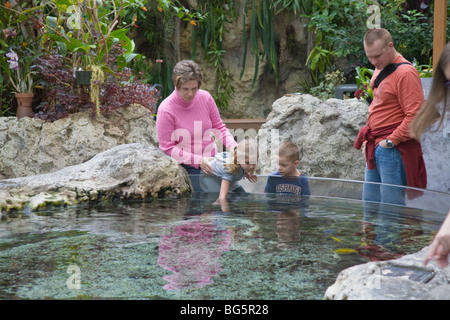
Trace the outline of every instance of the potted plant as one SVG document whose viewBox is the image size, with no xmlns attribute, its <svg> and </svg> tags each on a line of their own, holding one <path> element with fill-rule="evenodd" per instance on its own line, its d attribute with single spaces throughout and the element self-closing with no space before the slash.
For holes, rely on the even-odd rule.
<svg viewBox="0 0 450 320">
<path fill-rule="evenodd" d="M 31 70 L 33 66 L 31 65 L 36 55 L 30 56 L 29 57 L 25 56 L 20 60 L 17 53 L 12 49 L 5 55 L 10 60 L 6 61 L 9 63 L 8 76 L 15 90 L 15 97 L 18 103 L 16 115 L 19 118 L 28 116 L 29 118 L 32 114 L 32 100 L 34 95 L 33 91 L 34 85 L 34 81 L 33 76 L 37 73 Z"/>
<path fill-rule="evenodd" d="M 38 87 L 35 84 L 39 76 L 36 69 L 35 63 L 35 59 L 42 51 L 41 38 L 44 4 L 37 5 L 33 2 L 27 1 L 10 0 L 0 3 L 0 68 L 1 72 L 0 77 L 0 115 L 5 116 L 15 115 L 19 117 L 27 116 L 31 115 L 31 97 L 34 88 Z M 18 104 L 18 110 L 14 105 L 14 99 Z"/>
<path fill-rule="evenodd" d="M 99 1 L 84 1 L 72 0 L 72 4 L 69 8 L 66 1 L 55 1 L 54 5 L 59 13 L 57 17 L 47 16 L 47 32 L 46 37 L 52 41 L 64 57 L 68 56 L 72 63 L 74 77 L 78 85 L 90 85 L 91 93 L 91 101 L 95 104 L 99 115 L 99 85 L 106 79 L 104 72 L 114 75 L 115 71 L 110 68 L 109 53 L 114 43 L 121 43 L 125 53 L 115 63 L 119 70 L 139 54 L 133 53 L 135 43 L 127 37 L 128 29 L 124 28 L 117 29 L 121 13 L 129 5 L 135 5 L 134 1 L 122 0 L 105 0 L 99 5 Z M 70 14 L 65 16 L 66 12 Z"/>
</svg>

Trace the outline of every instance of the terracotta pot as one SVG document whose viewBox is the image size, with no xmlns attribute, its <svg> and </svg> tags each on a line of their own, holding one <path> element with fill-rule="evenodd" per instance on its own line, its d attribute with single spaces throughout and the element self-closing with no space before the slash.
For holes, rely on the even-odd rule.
<svg viewBox="0 0 450 320">
<path fill-rule="evenodd" d="M 32 113 L 32 101 L 34 94 L 32 93 L 16 93 L 15 96 L 18 104 L 16 114 L 17 118 L 27 117 L 31 117 Z"/>
</svg>

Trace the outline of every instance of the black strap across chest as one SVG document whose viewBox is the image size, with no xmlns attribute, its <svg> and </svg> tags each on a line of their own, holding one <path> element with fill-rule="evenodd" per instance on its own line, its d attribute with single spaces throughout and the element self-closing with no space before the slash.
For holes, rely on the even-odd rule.
<svg viewBox="0 0 450 320">
<path fill-rule="evenodd" d="M 398 67 L 399 66 L 403 64 L 411 64 L 407 62 L 402 62 L 400 63 L 394 63 L 390 64 L 384 68 L 383 69 L 378 75 L 374 81 L 374 84 L 372 90 L 378 87 L 383 80 L 395 71 Z"/>
</svg>

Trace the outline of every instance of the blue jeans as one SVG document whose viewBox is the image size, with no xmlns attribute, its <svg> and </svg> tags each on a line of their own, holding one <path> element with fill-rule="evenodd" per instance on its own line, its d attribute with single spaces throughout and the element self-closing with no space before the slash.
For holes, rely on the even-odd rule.
<svg viewBox="0 0 450 320">
<path fill-rule="evenodd" d="M 397 148 L 384 148 L 378 145 L 375 150 L 374 160 L 376 166 L 373 170 L 369 170 L 366 164 L 365 175 L 365 182 L 375 182 L 375 184 L 369 183 L 364 183 L 363 194 L 363 201 L 369 201 L 405 205 L 405 188 L 392 186 L 391 185 L 407 186 L 406 174 L 401 155 Z M 381 185 L 376 183 L 383 183 Z"/>
<path fill-rule="evenodd" d="M 193 191 L 202 191 L 199 181 L 199 176 L 201 172 L 201 169 L 198 168 L 198 169 L 191 166 L 190 165 L 180 164 L 183 168 L 185 168 L 187 172 L 189 175 L 190 179 L 193 189 Z"/>
<path fill-rule="evenodd" d="M 373 223 L 376 227 L 374 231 L 376 235 L 374 242 L 387 248 L 399 241 L 401 229 L 398 222 L 399 218 L 394 214 L 388 214 L 393 212 L 392 208 L 388 208 L 389 205 L 405 205 L 406 175 L 401 155 L 397 148 L 384 148 L 378 145 L 375 150 L 375 154 L 374 158 L 376 169 L 369 170 L 366 164 L 365 175 L 365 181 L 363 189 L 364 213 L 364 221 Z"/>
</svg>

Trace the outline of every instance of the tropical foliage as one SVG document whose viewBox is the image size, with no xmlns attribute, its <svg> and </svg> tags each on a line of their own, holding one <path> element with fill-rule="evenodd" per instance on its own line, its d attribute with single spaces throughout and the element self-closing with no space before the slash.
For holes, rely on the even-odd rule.
<svg viewBox="0 0 450 320">
<path fill-rule="evenodd" d="M 33 60 L 38 56 L 41 49 L 41 44 L 40 40 L 43 32 L 43 6 L 25 2 L 20 3 L 15 0 L 11 0 L 0 3 L 0 105 L 0 116 L 4 116 L 15 115 L 13 108 L 15 92 L 29 92 L 39 80 L 38 74 L 34 74 Z"/>
<path fill-rule="evenodd" d="M 433 24 L 432 7 L 423 12 L 405 9 L 406 1 L 338 0 L 334 1 L 312 0 L 243 0 L 243 7 L 238 11 L 233 0 L 198 0 L 195 8 L 189 5 L 194 2 L 177 0 L 59 0 L 50 1 L 32 0 L 1 0 L 0 7 L 0 82 L 1 116 L 13 115 L 15 101 L 13 92 L 18 90 L 18 82 L 33 87 L 35 94 L 34 108 L 38 107 L 38 114 L 43 118 L 45 112 L 54 112 L 48 118 L 54 119 L 56 114 L 64 115 L 79 110 L 89 108 L 107 112 L 109 108 L 102 104 L 102 87 L 114 83 L 123 86 L 133 84 L 137 86 L 146 85 L 148 90 L 157 83 L 162 85 L 161 93 L 163 98 L 173 90 L 171 75 L 174 63 L 181 58 L 180 49 L 181 33 L 192 30 L 191 58 L 198 57 L 198 50 L 203 50 L 202 55 L 214 72 L 216 86 L 213 95 L 219 107 L 225 110 L 232 99 L 238 79 L 231 75 L 224 62 L 228 54 L 223 44 L 228 25 L 235 24 L 238 17 L 242 17 L 242 36 L 243 54 L 241 58 L 241 79 L 252 54 L 254 58 L 254 84 L 262 61 L 268 62 L 266 72 L 273 75 L 274 86 L 278 85 L 280 51 L 279 34 L 275 27 L 280 14 L 288 14 L 304 23 L 313 46 L 307 52 L 306 66 L 310 73 L 301 85 L 303 91 L 315 94 L 331 92 L 331 86 L 343 80 L 339 75 L 344 74 L 346 81 L 367 84 L 361 75 L 362 70 L 371 68 L 364 53 L 361 40 L 366 30 L 370 6 L 377 5 L 381 12 L 381 26 L 391 31 L 396 47 L 408 60 L 413 61 L 423 75 L 430 75 Z M 105 79 L 98 88 L 77 87 L 74 83 L 73 70 L 99 68 L 105 73 Z M 50 82 L 48 75 L 58 73 L 45 65 L 36 66 L 37 61 L 56 61 L 61 65 L 61 75 Z M 93 99 L 76 104 L 74 98 L 77 91 L 81 97 L 94 88 Z M 21 75 L 11 64 L 11 57 L 6 56 L 13 53 L 17 54 Z M 58 91 L 51 98 L 48 93 Z M 36 84 L 44 89 L 36 89 Z M 124 79 L 126 73 L 130 78 Z"/>
</svg>

